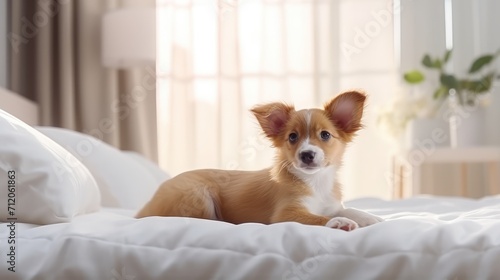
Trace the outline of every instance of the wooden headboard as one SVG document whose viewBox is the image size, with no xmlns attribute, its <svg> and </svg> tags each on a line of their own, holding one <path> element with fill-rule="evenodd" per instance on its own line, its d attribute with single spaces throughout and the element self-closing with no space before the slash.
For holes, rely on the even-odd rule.
<svg viewBox="0 0 500 280">
<path fill-rule="evenodd" d="M 17 94 L 6 89 L 0 87 L 0 109 L 1 109 L 13 115 L 26 123 L 30 125 L 38 125 L 38 109 L 37 105 L 33 102 Z"/>
</svg>

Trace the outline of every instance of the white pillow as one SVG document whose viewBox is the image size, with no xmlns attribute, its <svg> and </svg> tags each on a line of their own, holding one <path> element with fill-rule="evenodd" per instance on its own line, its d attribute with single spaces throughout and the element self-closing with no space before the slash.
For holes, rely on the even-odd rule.
<svg viewBox="0 0 500 280">
<path fill-rule="evenodd" d="M 100 196 L 97 184 L 87 168 L 73 156 L 55 142 L 18 119 L 0 109 L 0 218 L 2 222 L 12 222 L 11 218 L 16 218 L 16 222 L 39 224 L 47 224 L 70 221 L 76 215 L 98 211 L 100 203 Z"/>
<path fill-rule="evenodd" d="M 107 207 L 113 207 L 138 210 L 151 198 L 160 184 L 169 178 L 168 174 L 160 169 L 158 166 L 147 159 L 136 153 L 121 151 L 91 136 L 77 132 L 65 129 L 52 127 L 37 127 L 38 130 L 65 148 L 83 163 L 90 171 L 96 180 L 101 191 L 102 199 L 102 206 Z"/>
</svg>

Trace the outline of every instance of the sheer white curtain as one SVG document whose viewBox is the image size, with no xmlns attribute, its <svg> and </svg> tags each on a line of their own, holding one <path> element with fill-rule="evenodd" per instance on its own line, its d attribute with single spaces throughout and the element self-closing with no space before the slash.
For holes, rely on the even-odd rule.
<svg viewBox="0 0 500 280">
<path fill-rule="evenodd" d="M 393 94 L 398 81 L 394 61 L 393 13 L 392 1 L 382 0 L 239 0 L 157 0 L 158 36 L 158 113 L 160 165 L 174 175 L 194 168 L 257 169 L 267 167 L 272 163 L 273 151 L 268 142 L 261 136 L 257 123 L 248 110 L 256 104 L 271 101 L 283 101 L 295 104 L 296 108 L 318 107 L 341 91 L 356 88 L 364 89 L 370 96 L 364 121 L 365 126 L 346 156 L 343 178 L 347 197 L 371 194 L 387 198 L 391 191 L 387 182 L 390 150 L 376 133 L 374 109 L 382 101 Z"/>
</svg>

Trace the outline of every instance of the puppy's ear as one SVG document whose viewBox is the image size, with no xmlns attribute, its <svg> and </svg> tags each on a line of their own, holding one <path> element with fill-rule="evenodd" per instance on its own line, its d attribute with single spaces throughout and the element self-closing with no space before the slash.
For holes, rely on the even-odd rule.
<svg viewBox="0 0 500 280">
<path fill-rule="evenodd" d="M 349 91 L 351 92 L 346 92 L 339 95 L 325 105 L 325 111 L 330 119 L 335 125 L 339 129 L 344 132 L 349 134 L 353 133 L 357 131 L 362 127 L 361 123 L 366 95 L 363 93 L 356 91 Z"/>
<path fill-rule="evenodd" d="M 294 107 L 286 104 L 280 103 L 269 103 L 271 104 L 262 105 L 254 107 L 251 111 L 255 116 L 267 137 L 274 138 L 282 133 L 286 125 L 290 118 L 291 114 L 294 110 Z"/>
</svg>

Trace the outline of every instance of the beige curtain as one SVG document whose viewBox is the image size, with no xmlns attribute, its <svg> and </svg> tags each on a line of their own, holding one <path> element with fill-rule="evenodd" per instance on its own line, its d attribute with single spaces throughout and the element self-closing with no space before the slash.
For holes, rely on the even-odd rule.
<svg viewBox="0 0 500 280">
<path fill-rule="evenodd" d="M 158 14 L 159 68 L 161 79 L 161 121 L 160 136 L 161 164 L 173 173 L 195 168 L 256 169 L 271 165 L 273 154 L 268 142 L 259 135 L 256 123 L 248 109 L 255 104 L 267 101 L 297 101 L 297 107 L 317 106 L 333 94 L 331 79 L 331 35 L 328 27 L 331 23 L 329 1 L 292 1 L 291 5 L 283 1 L 167 1 L 160 1 Z M 289 22 L 295 18 L 301 18 L 300 22 Z"/>
<path fill-rule="evenodd" d="M 72 129 L 90 134 L 121 149 L 137 151 L 153 160 L 157 161 L 156 104 L 155 67 L 121 70 L 105 69 L 101 63 L 101 17 L 106 11 L 131 6 L 145 5 L 154 6 L 156 1 L 94 0 L 10 0 L 10 30 L 9 34 L 10 56 L 10 89 L 36 101 L 40 107 L 40 125 L 56 126 Z"/>
<path fill-rule="evenodd" d="M 388 198 L 392 192 L 387 178 L 390 174 L 390 148 L 378 134 L 375 125 L 377 104 L 381 104 L 397 91 L 397 68 L 395 64 L 391 1 L 383 0 L 243 0 L 239 1 L 229 0 L 158 0 L 157 4 L 158 76 L 159 150 L 161 166 L 175 174 L 195 168 L 215 168 L 253 170 L 270 166 L 273 160 L 274 152 L 268 141 L 264 139 L 249 109 L 256 104 L 271 101 L 284 101 L 295 104 L 296 108 L 318 107 L 341 91 L 356 88 L 366 90 L 370 95 L 364 121 L 365 127 L 346 154 L 342 176 L 346 198 L 369 195 Z"/>
</svg>

